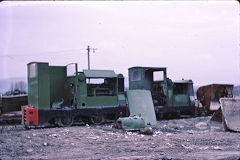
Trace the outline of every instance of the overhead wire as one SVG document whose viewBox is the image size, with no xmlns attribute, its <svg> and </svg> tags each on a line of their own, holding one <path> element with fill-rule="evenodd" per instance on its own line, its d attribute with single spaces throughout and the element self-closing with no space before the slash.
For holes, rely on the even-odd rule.
<svg viewBox="0 0 240 160">
<path fill-rule="evenodd" d="M 69 53 L 74 54 L 70 52 L 76 52 L 84 49 L 70 49 L 72 50 L 67 50 L 53 51 L 41 52 L 29 54 L 14 54 L 0 55 L 0 57 L 7 57 L 13 59 L 15 57 L 22 57 L 37 56 L 35 57 L 50 55 L 50 56 L 53 55 L 59 55 Z M 84 54 L 86 53 L 81 53 L 77 52 L 79 53 L 73 53 L 76 54 Z"/>
</svg>

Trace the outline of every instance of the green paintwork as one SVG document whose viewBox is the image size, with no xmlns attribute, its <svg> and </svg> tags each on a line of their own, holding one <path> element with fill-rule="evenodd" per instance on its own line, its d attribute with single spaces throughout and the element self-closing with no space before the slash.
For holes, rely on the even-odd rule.
<svg viewBox="0 0 240 160">
<path fill-rule="evenodd" d="M 87 107 L 100 106 L 114 106 L 118 105 L 117 96 L 95 96 L 91 97 L 87 97 L 86 100 Z"/>
<path fill-rule="evenodd" d="M 81 73 L 78 73 L 78 91 L 77 89 L 78 95 L 79 95 L 77 100 L 78 102 L 78 106 L 79 108 L 84 107 L 88 107 L 87 100 L 87 89 L 86 78 L 83 72 L 79 72 Z"/>
<path fill-rule="evenodd" d="M 164 67 L 133 67 L 128 69 L 129 71 L 129 89 L 131 90 L 138 89 L 142 89 L 149 90 L 151 91 L 154 103 L 154 106 L 164 106 L 168 107 L 185 106 L 192 106 L 194 107 L 195 102 L 192 98 L 190 98 L 194 96 L 193 89 L 193 84 L 192 80 L 183 80 L 172 82 L 172 80 L 168 78 L 167 77 L 167 69 Z M 163 78 L 163 79 L 158 81 L 154 80 L 154 72 L 162 72 Z"/>
<path fill-rule="evenodd" d="M 28 85 L 29 101 L 29 105 L 33 105 L 36 109 L 48 109 L 61 107 L 68 106 L 74 108 L 99 107 L 111 107 L 121 105 L 126 105 L 124 93 L 124 78 L 122 74 L 115 74 L 115 72 L 110 70 L 85 70 L 82 72 L 78 72 L 77 68 L 77 64 L 73 63 L 66 66 L 51 66 L 47 63 L 32 62 L 28 64 Z M 87 81 L 88 78 L 100 78 L 104 79 L 104 82 L 100 84 L 88 84 Z M 68 73 L 68 68 L 70 68 L 72 72 Z M 30 72 L 30 68 L 34 68 L 31 70 Z M 35 69 L 35 72 L 32 71 Z"/>
<path fill-rule="evenodd" d="M 168 97 L 168 91 L 171 90 L 172 82 L 171 80 L 167 78 L 167 72 L 165 67 L 133 67 L 128 69 L 129 71 L 129 90 L 138 89 L 150 90 L 152 94 L 152 96 L 154 100 L 154 105 L 161 106 L 167 106 L 169 101 L 167 95 Z M 160 72 L 162 73 L 162 77 L 163 79 L 158 81 L 154 81 L 154 72 Z"/>
<path fill-rule="evenodd" d="M 129 71 L 129 89 L 145 89 L 150 90 L 151 88 L 151 84 L 153 81 L 153 75 L 152 75 L 154 71 L 162 71 L 163 73 L 165 84 L 167 80 L 167 75 L 166 68 L 164 67 L 133 67 L 128 69 Z M 139 77 L 137 76 L 135 75 L 139 75 Z M 137 77 L 139 78 L 134 78 Z M 137 73 L 139 74 L 136 74 Z"/>
<path fill-rule="evenodd" d="M 193 88 L 193 81 L 191 80 L 178 80 L 180 81 L 175 81 L 173 82 L 174 86 L 177 86 L 181 88 L 181 93 L 174 93 L 172 97 L 173 101 L 173 106 L 195 106 L 195 102 Z M 173 90 L 174 92 L 174 88 L 173 86 Z"/>
<path fill-rule="evenodd" d="M 180 95 L 174 95 L 173 98 L 173 104 L 179 106 L 177 105 L 186 106 L 189 104 L 189 99 L 188 95 L 182 94 L 178 94 Z"/>
<path fill-rule="evenodd" d="M 119 118 L 117 121 L 123 130 L 141 130 L 139 129 L 144 128 L 147 126 L 152 125 L 150 126 L 156 125 L 156 117 L 152 100 L 151 93 L 150 91 L 146 90 L 128 90 L 127 93 L 128 104 L 130 115 L 129 117 Z"/>
<path fill-rule="evenodd" d="M 50 91 L 49 74 L 49 70 L 48 63 L 29 63 L 28 66 L 28 103 L 38 109 L 49 109 L 50 103 Z M 31 72 L 33 72 L 36 74 L 33 76 L 31 76 Z M 35 66 L 33 65 L 37 66 L 32 68 L 31 66 Z"/>
<path fill-rule="evenodd" d="M 122 129 L 127 131 L 131 131 L 138 130 L 142 128 L 145 128 L 145 122 L 143 117 L 135 116 L 131 117 L 127 117 L 119 118 L 117 121 L 121 126 Z"/>
<path fill-rule="evenodd" d="M 128 106 L 129 108 L 130 116 L 139 116 L 144 118 L 145 124 L 146 125 L 156 125 L 156 117 L 155 113 L 152 99 L 151 92 L 147 90 L 130 90 L 128 91 L 127 92 Z"/>
<path fill-rule="evenodd" d="M 119 105 L 123 106 L 126 105 L 126 98 L 124 94 L 118 94 L 118 99 Z"/>
<path fill-rule="evenodd" d="M 190 96 L 189 95 L 190 101 L 190 105 L 188 106 L 195 106 L 196 101 L 194 97 L 194 95 Z"/>
<path fill-rule="evenodd" d="M 66 69 L 65 67 L 57 66 L 52 66 L 50 67 L 49 68 L 50 87 L 50 102 L 51 106 L 55 101 L 55 103 L 61 101 L 65 98 L 64 91 L 64 87 L 66 76 Z M 64 101 L 63 102 L 64 104 Z"/>
<path fill-rule="evenodd" d="M 170 88 L 169 86 L 168 91 L 168 93 L 166 101 L 167 101 L 167 102 L 165 106 L 173 106 L 174 102 L 173 101 L 173 91 L 172 87 Z"/>
</svg>

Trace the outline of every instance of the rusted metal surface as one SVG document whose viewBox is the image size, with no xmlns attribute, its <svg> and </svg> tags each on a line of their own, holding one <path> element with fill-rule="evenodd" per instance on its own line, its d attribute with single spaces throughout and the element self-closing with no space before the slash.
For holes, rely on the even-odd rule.
<svg viewBox="0 0 240 160">
<path fill-rule="evenodd" d="M 198 89 L 197 92 L 197 98 L 202 105 L 205 111 L 209 112 L 218 110 L 218 109 L 220 106 L 219 99 L 224 97 L 231 98 L 233 97 L 232 90 L 233 92 L 233 85 L 231 84 L 211 84 L 209 85 L 203 86 Z"/>
<path fill-rule="evenodd" d="M 222 111 L 220 106 L 219 108 L 213 115 L 210 120 L 212 121 L 221 122 L 222 122 Z"/>
</svg>

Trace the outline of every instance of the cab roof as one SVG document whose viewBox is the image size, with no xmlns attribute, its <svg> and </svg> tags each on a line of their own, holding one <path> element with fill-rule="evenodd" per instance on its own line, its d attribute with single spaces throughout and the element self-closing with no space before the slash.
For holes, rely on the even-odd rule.
<svg viewBox="0 0 240 160">
<path fill-rule="evenodd" d="M 83 70 L 83 72 L 86 78 L 116 78 L 117 76 L 113 70 Z"/>
<path fill-rule="evenodd" d="M 193 81 L 191 80 L 176 80 L 178 81 L 174 81 L 174 83 L 193 83 Z"/>
<path fill-rule="evenodd" d="M 146 70 L 159 71 L 166 71 L 166 67 L 145 67 L 139 66 L 135 66 L 130 68 L 129 69 L 129 70 L 136 69 L 142 69 Z"/>
</svg>

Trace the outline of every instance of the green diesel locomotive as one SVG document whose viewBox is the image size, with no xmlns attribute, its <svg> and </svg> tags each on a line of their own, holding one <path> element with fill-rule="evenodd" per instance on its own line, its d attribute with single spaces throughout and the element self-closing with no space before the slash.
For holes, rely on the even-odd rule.
<svg viewBox="0 0 240 160">
<path fill-rule="evenodd" d="M 77 64 L 73 63 L 66 66 L 51 66 L 47 63 L 32 62 L 27 65 L 28 75 L 28 106 L 22 106 L 22 114 L 23 112 L 22 121 L 26 127 L 33 126 L 45 126 L 51 124 L 61 126 L 70 126 L 74 123 L 72 122 L 81 120 L 87 123 L 99 124 L 107 120 L 113 120 L 120 116 L 126 114 L 126 102 L 124 92 L 124 78 L 122 74 L 115 74 L 115 72 L 111 70 L 85 70 L 78 72 Z"/>
<path fill-rule="evenodd" d="M 182 80 L 173 82 L 172 80 L 167 77 L 167 68 L 163 67 L 130 67 L 129 70 L 129 90 L 138 89 L 143 89 L 151 91 L 154 107 L 156 112 L 157 118 L 162 119 L 173 117 L 178 117 L 181 115 L 195 115 L 195 102 L 193 88 L 193 80 Z"/>
</svg>

